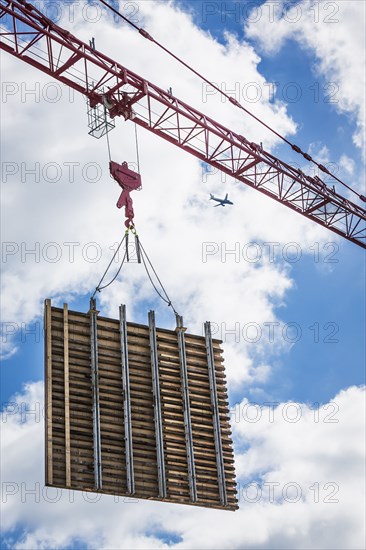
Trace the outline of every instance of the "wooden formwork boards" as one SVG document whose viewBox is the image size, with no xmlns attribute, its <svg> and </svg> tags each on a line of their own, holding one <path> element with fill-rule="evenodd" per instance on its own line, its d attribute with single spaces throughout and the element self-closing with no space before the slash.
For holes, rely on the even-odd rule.
<svg viewBox="0 0 366 550">
<path fill-rule="evenodd" d="M 220 341 L 211 338 L 209 322 L 205 324 L 205 337 L 185 333 L 182 318 L 177 316 L 176 331 L 156 328 L 154 311 L 149 311 L 148 326 L 127 322 L 125 306 L 120 306 L 120 320 L 100 317 L 92 299 L 89 313 L 70 311 L 66 303 L 63 308 L 52 307 L 50 299 L 45 301 L 46 485 L 57 487 L 231 510 L 237 509 L 235 474 L 225 375 Z"/>
</svg>

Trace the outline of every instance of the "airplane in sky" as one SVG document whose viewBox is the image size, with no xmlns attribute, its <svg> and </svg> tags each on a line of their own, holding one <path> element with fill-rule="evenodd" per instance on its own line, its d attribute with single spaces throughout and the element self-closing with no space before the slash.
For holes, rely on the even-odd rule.
<svg viewBox="0 0 366 550">
<path fill-rule="evenodd" d="M 232 203 L 229 199 L 228 201 L 228 195 L 227 193 L 224 199 L 217 198 L 212 194 L 210 194 L 210 200 L 213 200 L 219 203 L 220 204 L 217 204 L 213 207 L 229 205 L 233 205 L 233 201 Z"/>
</svg>

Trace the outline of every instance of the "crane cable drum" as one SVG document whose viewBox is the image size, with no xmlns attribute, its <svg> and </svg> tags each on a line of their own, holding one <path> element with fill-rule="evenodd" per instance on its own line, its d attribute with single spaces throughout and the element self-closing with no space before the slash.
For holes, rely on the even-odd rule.
<svg viewBox="0 0 366 550">
<path fill-rule="evenodd" d="M 138 26 L 112 6 L 105 0 L 99 0 L 104 6 L 126 22 L 136 30 L 145 38 L 154 43 L 160 48 L 209 85 L 223 96 L 232 104 L 242 110 L 291 147 L 292 150 L 303 156 L 303 158 L 317 166 L 319 170 L 328 175 L 345 187 L 351 192 L 357 196 L 361 201 L 366 202 L 366 197 L 353 189 L 332 173 L 322 164 L 316 161 L 312 156 L 305 152 L 297 145 L 292 143 L 281 134 L 268 125 L 262 120 L 247 109 L 238 101 L 234 97 L 230 96 L 209 80 L 187 63 L 172 52 L 162 44 L 156 40 L 144 29 Z"/>
</svg>

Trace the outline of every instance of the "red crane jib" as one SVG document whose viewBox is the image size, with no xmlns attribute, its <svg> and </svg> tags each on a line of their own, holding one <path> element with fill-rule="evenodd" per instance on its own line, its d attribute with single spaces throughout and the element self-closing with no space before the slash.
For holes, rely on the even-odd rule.
<svg viewBox="0 0 366 550">
<path fill-rule="evenodd" d="M 283 161 L 241 135 L 228 128 L 166 91 L 143 78 L 57 25 L 33 5 L 23 0 L 0 0 L 0 49 L 14 56 L 87 97 L 92 108 L 105 103 L 111 118 L 120 116 L 151 132 L 199 159 L 201 163 L 209 165 L 215 171 L 219 170 L 300 214 L 358 245 L 366 249 L 366 212 L 363 207 L 350 201 L 320 179 L 308 175 L 295 165 Z M 125 205 L 131 218 L 131 206 L 128 202 L 132 182 L 138 189 L 138 174 L 128 170 L 127 166 L 111 163 L 111 173 L 126 193 L 121 195 L 118 206 Z M 41 56 L 39 51 L 40 43 L 48 46 Z M 301 154 L 301 149 L 291 145 L 294 150 Z M 96 81 L 90 74 L 97 75 Z M 108 93 L 104 91 L 108 84 Z M 318 167 L 323 172 L 325 167 Z"/>
<path fill-rule="evenodd" d="M 112 176 L 123 190 L 117 203 L 117 207 L 120 208 L 125 207 L 125 213 L 126 219 L 125 224 L 127 228 L 130 228 L 133 224 L 134 213 L 132 200 L 130 196 L 130 191 L 141 189 L 141 175 L 128 168 L 127 161 L 121 164 L 111 161 L 110 164 L 110 172 Z"/>
</svg>

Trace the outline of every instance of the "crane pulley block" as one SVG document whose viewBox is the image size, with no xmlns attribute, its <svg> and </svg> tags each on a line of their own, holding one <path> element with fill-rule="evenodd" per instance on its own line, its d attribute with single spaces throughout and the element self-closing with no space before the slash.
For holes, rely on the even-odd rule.
<svg viewBox="0 0 366 550">
<path fill-rule="evenodd" d="M 117 207 L 120 208 L 125 207 L 125 211 L 126 219 L 125 224 L 127 228 L 130 228 L 133 224 L 134 213 L 132 200 L 129 193 L 134 190 L 138 190 L 142 187 L 140 174 L 134 171 L 129 168 L 126 161 L 121 164 L 111 161 L 110 164 L 110 171 L 111 175 L 117 182 L 122 189 L 122 192 L 117 203 Z"/>
</svg>

